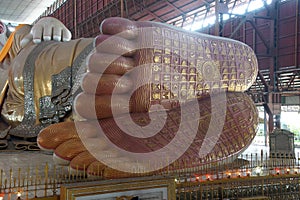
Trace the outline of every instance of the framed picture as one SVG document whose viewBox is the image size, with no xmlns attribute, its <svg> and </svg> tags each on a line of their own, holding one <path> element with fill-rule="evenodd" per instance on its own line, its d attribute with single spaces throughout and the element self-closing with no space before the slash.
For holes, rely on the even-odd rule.
<svg viewBox="0 0 300 200">
<path fill-rule="evenodd" d="M 144 200 L 161 200 L 176 199 L 175 188 L 175 182 L 174 178 L 159 176 L 161 177 L 143 177 L 126 179 L 114 180 L 109 180 L 101 181 L 70 184 L 62 185 L 61 188 L 61 200 Z"/>
</svg>

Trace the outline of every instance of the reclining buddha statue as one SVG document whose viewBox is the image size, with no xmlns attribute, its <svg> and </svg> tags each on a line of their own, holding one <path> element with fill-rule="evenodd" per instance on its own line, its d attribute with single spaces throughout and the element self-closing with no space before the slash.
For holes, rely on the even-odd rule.
<svg viewBox="0 0 300 200">
<path fill-rule="evenodd" d="M 66 91 L 70 85 L 64 84 L 70 76 L 70 70 L 66 73 L 69 68 L 76 63 L 75 59 L 80 53 L 84 53 L 84 48 L 91 44 L 92 39 L 78 40 L 74 40 L 68 43 L 71 38 L 71 32 L 57 19 L 50 17 L 41 18 L 34 26 L 26 25 L 19 25 L 14 33 L 10 33 L 4 23 L 0 23 L 2 28 L 0 36 L 2 41 L 0 58 L 1 82 L 1 96 L 0 100 L 1 110 L 1 126 L 2 130 L 0 136 L 2 149 L 7 146 L 7 137 L 13 138 L 17 148 L 33 150 L 37 148 L 36 141 L 36 137 L 38 133 L 42 128 L 51 123 L 59 122 L 59 117 L 62 118 L 70 108 L 70 95 L 65 97 L 64 104 L 60 104 L 60 108 L 53 108 L 54 104 L 49 104 L 49 98 L 56 93 L 58 99 L 62 95 L 67 95 Z M 58 54 L 62 55 L 59 59 Z"/>
<path fill-rule="evenodd" d="M 157 22 L 137 22 L 122 18 L 107 18 L 101 23 L 99 36 L 92 38 L 83 38 L 66 42 L 44 42 L 38 45 L 32 44 L 21 50 L 12 63 L 8 83 L 9 87 L 2 108 L 2 118 L 10 127 L 8 135 L 21 138 L 37 138 L 37 144 L 42 150 L 53 151 L 53 158 L 59 165 L 67 165 L 71 169 L 84 171 L 91 175 L 101 176 L 105 178 L 117 178 L 134 176 L 138 174 L 150 174 L 163 170 L 189 170 L 209 164 L 222 163 L 239 155 L 251 142 L 255 135 L 258 118 L 255 105 L 245 92 L 255 80 L 258 68 L 256 57 L 252 49 L 239 41 L 192 32 Z M 19 110 L 15 108 L 23 106 Z"/>
</svg>

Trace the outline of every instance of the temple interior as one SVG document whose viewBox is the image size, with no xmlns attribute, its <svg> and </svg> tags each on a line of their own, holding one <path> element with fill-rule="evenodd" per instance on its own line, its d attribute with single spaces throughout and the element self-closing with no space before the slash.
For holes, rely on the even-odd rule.
<svg viewBox="0 0 300 200">
<path fill-rule="evenodd" d="M 300 21 L 300 0 L 63 0 L 44 1 L 24 0 L 0 1 L 0 105 L 1 110 L 0 125 L 0 199 L 69 200 L 141 200 L 145 199 L 164 200 L 263 200 L 300 199 Z"/>
</svg>

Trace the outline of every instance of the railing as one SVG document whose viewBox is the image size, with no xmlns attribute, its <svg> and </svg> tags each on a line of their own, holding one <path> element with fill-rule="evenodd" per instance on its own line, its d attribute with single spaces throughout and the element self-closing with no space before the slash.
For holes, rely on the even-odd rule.
<svg viewBox="0 0 300 200">
<path fill-rule="evenodd" d="M 269 158 L 268 154 L 262 151 L 258 154 L 242 154 L 237 160 L 229 160 L 224 163 L 213 164 L 205 166 L 200 166 L 196 168 L 177 171 L 159 171 L 154 175 L 161 176 L 171 176 L 176 178 L 177 186 L 177 199 L 182 199 L 186 200 L 191 199 L 233 199 L 256 196 L 265 196 L 280 200 L 283 195 L 287 199 L 300 199 L 300 177 L 299 154 L 294 157 Z M 101 177 L 93 176 L 95 177 L 87 176 L 87 172 L 76 170 L 69 170 L 68 167 L 57 166 L 45 163 L 46 164 L 31 168 L 23 169 L 11 169 L 8 171 L 0 170 L 0 198 L 9 199 L 17 199 L 18 195 L 23 199 L 28 199 L 36 197 L 47 197 L 59 195 L 61 185 L 72 183 L 81 182 L 100 181 Z"/>
<path fill-rule="evenodd" d="M 248 177 L 230 178 L 211 181 L 186 181 L 177 184 L 177 200 L 189 200 L 196 199 L 200 200 L 211 199 L 240 199 L 252 197 L 251 199 L 276 199 L 280 200 L 285 199 L 300 199 L 300 194 L 299 185 L 300 176 L 295 174 L 286 174 L 282 175 L 276 175 L 264 176 Z"/>
</svg>

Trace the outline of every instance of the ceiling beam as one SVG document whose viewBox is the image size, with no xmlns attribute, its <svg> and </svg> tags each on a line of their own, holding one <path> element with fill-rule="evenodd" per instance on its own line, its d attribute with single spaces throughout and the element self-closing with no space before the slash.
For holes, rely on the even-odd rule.
<svg viewBox="0 0 300 200">
<path fill-rule="evenodd" d="M 139 8 L 143 10 L 148 14 L 155 18 L 156 19 L 161 22 L 166 22 L 164 20 L 154 13 L 152 12 L 146 7 L 142 5 L 138 2 L 134 0 L 134 2 Z"/>
<path fill-rule="evenodd" d="M 181 9 L 177 7 L 168 0 L 164 1 L 170 6 L 180 13 L 180 14 L 184 15 L 187 13 L 184 13 Z"/>
<path fill-rule="evenodd" d="M 257 27 L 255 23 L 251 20 L 247 20 L 247 22 L 249 22 L 254 29 L 255 29 L 256 33 L 261 40 L 267 49 L 269 53 L 270 50 L 270 46 L 264 36 L 261 32 Z"/>
</svg>

